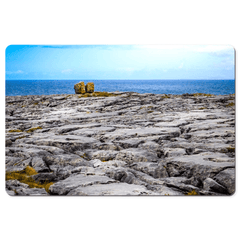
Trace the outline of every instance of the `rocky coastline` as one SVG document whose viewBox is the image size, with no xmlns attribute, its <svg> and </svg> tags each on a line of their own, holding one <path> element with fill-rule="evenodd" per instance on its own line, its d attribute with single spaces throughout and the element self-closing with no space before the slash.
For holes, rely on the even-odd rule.
<svg viewBox="0 0 240 240">
<path fill-rule="evenodd" d="M 6 96 L 6 110 L 5 117 L 6 131 L 5 135 L 6 143 L 6 192 L 12 196 L 41 196 L 120 195 L 124 196 L 129 195 L 158 196 L 163 195 L 172 196 L 201 195 L 228 196 L 233 194 L 235 190 L 235 95 L 185 94 L 180 95 L 125 92 L 92 92 L 94 93 L 29 96 Z"/>
</svg>

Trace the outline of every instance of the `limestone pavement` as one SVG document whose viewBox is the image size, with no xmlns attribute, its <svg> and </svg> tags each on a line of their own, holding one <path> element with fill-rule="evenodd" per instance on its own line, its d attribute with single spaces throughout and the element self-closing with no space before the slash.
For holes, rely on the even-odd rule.
<svg viewBox="0 0 240 240">
<path fill-rule="evenodd" d="M 6 190 L 9 195 L 65 195 L 69 196 L 90 195 L 145 195 L 149 196 L 168 195 L 212 195 L 216 196 L 231 195 L 235 192 L 235 95 L 185 94 L 181 95 L 149 94 L 141 94 L 133 92 L 114 92 L 103 97 L 80 94 L 71 94 L 31 96 L 6 96 Z M 24 179 L 29 178 L 40 184 L 49 183 L 48 188 L 40 187 L 32 188 Z M 34 168 L 35 174 L 27 176 L 26 167 Z"/>
</svg>

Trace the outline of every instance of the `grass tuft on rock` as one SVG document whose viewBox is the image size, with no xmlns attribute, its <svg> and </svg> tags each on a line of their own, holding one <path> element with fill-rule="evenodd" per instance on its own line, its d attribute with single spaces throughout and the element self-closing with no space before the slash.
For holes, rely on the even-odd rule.
<svg viewBox="0 0 240 240">
<path fill-rule="evenodd" d="M 228 152 L 235 152 L 235 147 L 229 147 L 227 148 Z"/>
<path fill-rule="evenodd" d="M 9 132 L 22 132 L 22 130 L 16 129 L 12 129 L 14 130 L 9 130 Z"/>
<path fill-rule="evenodd" d="M 24 173 L 30 176 L 34 175 L 38 174 L 37 173 L 35 169 L 29 166 L 28 165 L 25 169 L 24 171 L 23 169 L 23 173 Z"/>
<path fill-rule="evenodd" d="M 191 191 L 184 195 L 190 196 L 188 195 L 198 195 L 198 193 L 194 190 Z"/>
<path fill-rule="evenodd" d="M 80 155 L 81 158 L 87 158 L 87 156 L 85 152 L 83 155 Z"/>
<path fill-rule="evenodd" d="M 235 106 L 235 103 L 232 102 L 228 104 L 227 103 L 226 107 L 231 107 Z"/>
<path fill-rule="evenodd" d="M 72 95 L 68 95 L 64 98 L 66 99 Z"/>
<path fill-rule="evenodd" d="M 166 93 L 163 97 L 162 95 L 162 98 L 170 98 Z"/>
<path fill-rule="evenodd" d="M 79 98 L 92 97 L 106 97 L 115 96 L 114 94 L 106 92 L 94 92 L 92 93 L 85 93 L 78 96 Z"/>
<path fill-rule="evenodd" d="M 35 182 L 33 178 L 30 176 L 36 175 L 37 173 L 35 169 L 29 166 L 27 166 L 24 170 L 20 171 L 8 172 L 6 172 L 6 181 L 9 180 L 17 180 L 22 183 L 26 184 L 31 188 L 45 188 L 46 191 L 49 192 L 49 187 L 54 183 L 52 182 L 47 182 L 47 181 L 42 184 L 38 182 Z"/>
<path fill-rule="evenodd" d="M 44 187 L 47 193 L 48 192 L 49 194 L 49 188 L 52 184 L 53 186 L 53 182 L 49 182 L 47 183 L 48 182 L 42 184 Z"/>
<path fill-rule="evenodd" d="M 211 97 L 215 95 L 211 94 L 199 93 L 194 93 L 193 95 L 194 97 L 201 96 Z"/>
<path fill-rule="evenodd" d="M 32 128 L 28 130 L 27 129 L 27 133 L 30 133 L 38 129 L 42 129 L 42 127 L 38 127 L 40 126 L 33 128 Z"/>
<path fill-rule="evenodd" d="M 27 136 L 22 135 L 24 136 L 20 136 L 16 138 L 16 140 L 19 139 L 25 138 Z"/>
</svg>

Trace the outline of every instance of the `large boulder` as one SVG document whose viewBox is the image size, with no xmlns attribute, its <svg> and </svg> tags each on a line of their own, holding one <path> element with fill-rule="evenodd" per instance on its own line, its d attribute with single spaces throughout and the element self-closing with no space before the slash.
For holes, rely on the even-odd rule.
<svg viewBox="0 0 240 240">
<path fill-rule="evenodd" d="M 214 178 L 215 181 L 220 184 L 228 190 L 229 194 L 233 195 L 235 191 L 235 168 L 228 168 L 224 170 L 219 172 Z"/>
<path fill-rule="evenodd" d="M 84 82 L 80 82 L 74 85 L 75 93 L 78 94 L 83 94 L 87 91 L 85 91 L 85 86 Z"/>
<path fill-rule="evenodd" d="M 88 93 L 93 93 L 94 91 L 94 83 L 90 82 L 88 83 L 87 83 L 85 87 L 85 91 Z"/>
</svg>

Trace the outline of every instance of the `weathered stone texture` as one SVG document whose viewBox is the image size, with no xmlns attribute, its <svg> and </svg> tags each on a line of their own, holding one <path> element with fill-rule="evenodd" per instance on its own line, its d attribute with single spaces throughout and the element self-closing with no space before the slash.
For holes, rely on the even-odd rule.
<svg viewBox="0 0 240 240">
<path fill-rule="evenodd" d="M 175 195 L 183 196 L 196 194 L 216 196 L 231 195 L 235 192 L 235 120 L 234 95 L 214 96 L 209 96 L 189 94 L 178 95 L 126 93 L 116 92 L 109 95 L 105 94 L 93 97 L 89 94 L 81 96 L 74 94 L 31 96 L 6 96 L 6 140 L 5 157 L 7 177 L 13 173 L 24 173 L 29 166 L 37 171 L 30 178 L 39 184 L 50 183 L 49 188 L 32 188 L 17 175 L 6 181 L 6 191 L 10 196 L 53 195 L 66 195 L 70 196 L 93 195 Z M 74 85 L 74 89 L 77 94 L 90 93 L 94 91 L 94 86 L 91 82 L 85 86 L 83 82 Z"/>
<path fill-rule="evenodd" d="M 94 91 L 94 83 L 90 82 L 88 83 L 87 83 L 85 87 L 85 91 L 88 93 L 93 93 Z"/>
<path fill-rule="evenodd" d="M 85 87 L 85 86 L 84 82 L 79 82 L 81 83 L 78 83 L 74 85 L 75 93 L 78 94 L 84 94 L 86 92 Z"/>
</svg>

